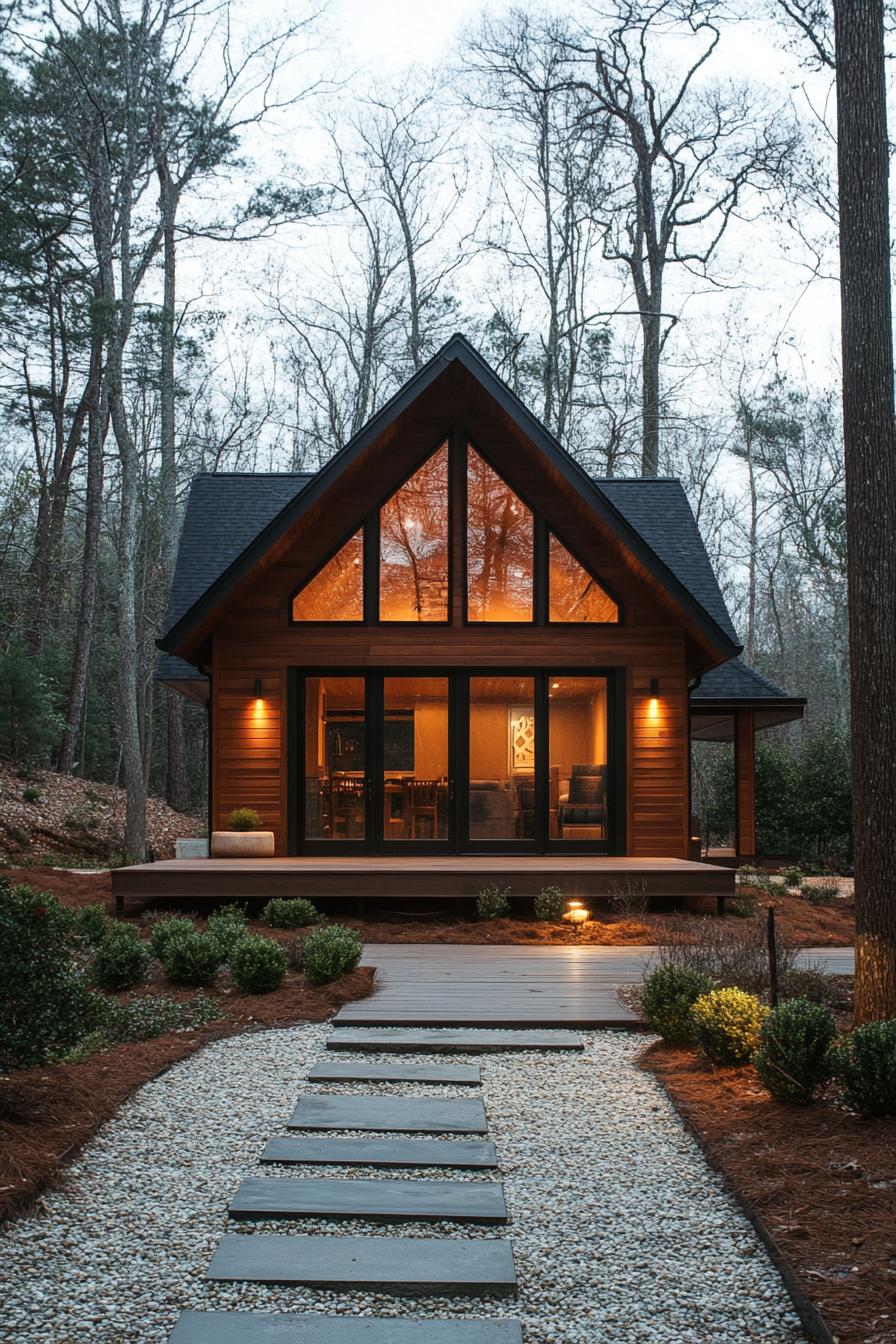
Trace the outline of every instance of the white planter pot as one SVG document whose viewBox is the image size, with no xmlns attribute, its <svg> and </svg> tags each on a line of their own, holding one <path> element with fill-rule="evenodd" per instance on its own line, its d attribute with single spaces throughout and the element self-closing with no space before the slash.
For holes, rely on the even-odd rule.
<svg viewBox="0 0 896 1344">
<path fill-rule="evenodd" d="M 272 857 L 274 853 L 274 833 L 269 831 L 213 831 L 211 838 L 211 856 L 219 858 L 249 858 Z"/>
<path fill-rule="evenodd" d="M 209 857 L 209 844 L 206 838 L 178 838 L 175 842 L 175 858 L 180 859 L 202 859 Z"/>
</svg>

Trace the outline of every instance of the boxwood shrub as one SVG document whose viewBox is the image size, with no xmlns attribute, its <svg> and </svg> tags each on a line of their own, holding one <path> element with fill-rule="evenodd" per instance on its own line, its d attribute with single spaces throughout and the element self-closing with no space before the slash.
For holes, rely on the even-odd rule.
<svg viewBox="0 0 896 1344">
<path fill-rule="evenodd" d="M 537 920 L 555 922 L 561 920 L 564 913 L 565 903 L 565 897 L 563 891 L 557 886 L 551 885 L 543 888 L 534 899 L 534 913 Z"/>
<path fill-rule="evenodd" d="M 270 927 L 285 928 L 298 928 L 314 923 L 320 918 L 319 913 L 311 902 L 303 898 L 283 898 L 269 900 L 262 911 L 261 920 Z"/>
<path fill-rule="evenodd" d="M 287 954 L 276 940 L 259 935 L 247 935 L 239 943 L 231 954 L 229 967 L 235 983 L 243 993 L 264 993 L 273 991 L 282 983 L 287 963 Z"/>
<path fill-rule="evenodd" d="M 149 968 L 151 957 L 150 949 L 133 928 L 125 925 L 114 925 L 96 948 L 91 968 L 92 979 L 103 989 L 111 993 L 132 988 L 144 978 Z"/>
<path fill-rule="evenodd" d="M 303 940 L 299 949 L 299 960 L 303 971 L 310 983 L 319 984 L 334 980 L 355 969 L 359 963 L 362 951 L 362 940 L 355 930 L 336 924 L 332 924 L 314 930 Z"/>
<path fill-rule="evenodd" d="M 477 915 L 480 920 L 488 920 L 505 916 L 510 910 L 510 887 L 491 883 L 481 888 L 476 897 L 476 905 Z"/>
<path fill-rule="evenodd" d="M 832 1052 L 831 1060 L 833 1071 L 843 1090 L 844 1099 L 850 1107 L 869 1117 L 896 1117 L 896 1019 L 863 1024 L 838 1043 Z"/>
<path fill-rule="evenodd" d="M 694 1039 L 694 1026 L 691 1013 L 694 1003 L 713 989 L 713 983 L 710 977 L 702 972 L 674 965 L 664 965 L 649 973 L 644 980 L 641 1002 L 641 1008 L 648 1025 L 670 1044 L 687 1044 Z"/>
<path fill-rule="evenodd" d="M 172 983 L 200 987 L 211 983 L 224 959 L 220 944 L 210 934 L 201 934 L 191 927 L 190 932 L 177 933 L 166 940 L 162 951 L 161 960 L 166 976 Z"/>
<path fill-rule="evenodd" d="M 738 1065 L 750 1060 L 758 1048 L 760 1031 L 769 1009 L 755 996 L 736 988 L 723 988 L 713 990 L 697 999 L 691 1011 L 697 1041 L 706 1056 L 713 1062 L 724 1065 Z"/>
<path fill-rule="evenodd" d="M 804 998 L 796 998 L 782 1003 L 771 1011 L 761 1028 L 759 1049 L 754 1061 L 757 1072 L 771 1095 L 779 1100 L 798 1105 L 809 1105 L 818 1089 L 831 1077 L 830 1048 L 836 1034 L 835 1020 L 829 1008 Z"/>
<path fill-rule="evenodd" d="M 102 904 L 97 903 L 84 906 L 77 910 L 75 917 L 75 930 L 78 937 L 84 942 L 95 947 L 100 943 L 110 930 L 110 921 Z"/>
<path fill-rule="evenodd" d="M 241 906 L 229 905 L 213 911 L 209 916 L 207 922 L 207 933 L 219 946 L 222 961 L 228 960 L 235 948 L 247 935 L 245 910 Z"/>
<path fill-rule="evenodd" d="M 196 933 L 196 927 L 192 919 L 181 916 L 167 916 L 153 922 L 150 938 L 150 944 L 153 955 L 160 961 L 164 961 L 164 951 L 170 939 Z"/>
<path fill-rule="evenodd" d="M 0 879 L 0 1069 L 11 1069 L 40 1064 L 68 1050 L 97 1027 L 97 1001 L 102 997 L 90 992 L 83 978 L 72 965 L 72 918 L 53 895 Z"/>
</svg>

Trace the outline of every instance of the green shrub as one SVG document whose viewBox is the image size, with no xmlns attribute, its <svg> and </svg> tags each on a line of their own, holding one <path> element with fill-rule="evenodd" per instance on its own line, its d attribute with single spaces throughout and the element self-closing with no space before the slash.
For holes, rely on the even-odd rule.
<svg viewBox="0 0 896 1344">
<path fill-rule="evenodd" d="M 754 996 L 736 988 L 723 988 L 713 990 L 697 999 L 692 1008 L 692 1017 L 696 1039 L 704 1054 L 714 1063 L 732 1065 L 745 1063 L 755 1054 L 759 1043 L 759 1033 L 769 1010 Z"/>
<path fill-rule="evenodd" d="M 0 879 L 0 1068 L 7 1069 L 40 1064 L 70 1048 L 95 1028 L 97 1020 L 97 995 L 90 993 L 83 978 L 72 965 L 72 918 L 54 896 Z"/>
<path fill-rule="evenodd" d="M 245 909 L 235 905 L 228 905 L 213 911 L 209 916 L 207 922 L 207 934 L 218 944 L 222 961 L 228 960 L 235 948 L 247 935 Z"/>
<path fill-rule="evenodd" d="M 771 1011 L 761 1027 L 759 1048 L 754 1061 L 758 1074 L 771 1095 L 779 1100 L 798 1105 L 808 1105 L 817 1091 L 830 1077 L 830 1048 L 836 1034 L 834 1018 L 829 1008 L 802 998 L 795 998 L 782 1003 Z"/>
<path fill-rule="evenodd" d="M 262 824 L 262 818 L 256 810 L 246 807 L 242 807 L 232 810 L 227 819 L 228 828 L 235 831 L 251 831 L 260 829 Z"/>
<path fill-rule="evenodd" d="M 103 1029 L 106 1043 L 142 1041 L 152 1039 L 172 1031 L 196 1028 L 220 1016 L 221 1011 L 218 1000 L 201 992 L 184 1002 L 179 1002 L 168 996 L 147 994 L 133 997 L 126 1005 L 109 999 Z"/>
<path fill-rule="evenodd" d="M 334 923 L 313 931 L 304 938 L 298 950 L 298 959 L 306 977 L 312 984 L 321 984 L 335 979 L 354 970 L 360 961 L 363 945 L 360 937 L 355 930 Z"/>
<path fill-rule="evenodd" d="M 177 934 L 166 941 L 160 958 L 167 978 L 174 984 L 204 986 L 211 983 L 224 959 L 221 947 L 213 936 L 198 933 L 195 929 L 189 933 Z"/>
<path fill-rule="evenodd" d="M 41 800 L 41 796 L 38 789 L 32 786 L 24 788 L 22 796 L 25 803 L 38 804 Z"/>
<path fill-rule="evenodd" d="M 804 877 L 802 870 L 798 867 L 785 867 L 780 870 L 780 874 L 788 887 L 793 888 L 800 889 L 803 883 Z"/>
<path fill-rule="evenodd" d="M 841 1085 L 845 1101 L 852 1108 L 869 1117 L 896 1117 L 896 1018 L 885 1021 L 867 1023 L 857 1028 L 834 1047 L 831 1060 L 834 1075 Z"/>
<path fill-rule="evenodd" d="M 151 958 L 151 951 L 134 929 L 127 926 L 115 925 L 97 947 L 91 967 L 92 979 L 104 990 L 114 992 L 131 988 L 144 978 L 148 970 Z"/>
<path fill-rule="evenodd" d="M 189 936 L 197 932 L 194 922 L 189 918 L 178 916 L 167 916 L 154 922 L 152 928 L 150 936 L 150 944 L 153 955 L 162 962 L 166 946 L 171 939 Z"/>
<path fill-rule="evenodd" d="M 235 948 L 230 959 L 230 970 L 237 987 L 244 993 L 266 993 L 278 988 L 282 982 L 287 964 L 286 952 L 275 939 L 257 935 L 247 935 Z"/>
<path fill-rule="evenodd" d="M 534 913 L 536 918 L 543 921 L 555 922 L 562 919 L 565 907 L 565 897 L 563 892 L 558 886 L 545 886 L 534 899 Z"/>
<path fill-rule="evenodd" d="M 271 927 L 282 928 L 299 928 L 315 922 L 321 917 L 312 903 L 303 898 L 293 898 L 291 899 L 273 899 L 267 902 L 262 912 L 262 921 Z"/>
<path fill-rule="evenodd" d="M 489 884 L 480 889 L 476 898 L 476 905 L 477 915 L 480 920 L 486 920 L 502 917 L 510 911 L 510 887 L 502 887 L 495 884 Z"/>
<path fill-rule="evenodd" d="M 77 936 L 83 941 L 92 946 L 97 946 L 107 935 L 110 929 L 110 921 L 102 904 L 97 903 L 81 907 L 76 913 L 74 923 Z"/>
<path fill-rule="evenodd" d="M 833 903 L 839 898 L 839 885 L 833 882 L 805 884 L 802 888 L 802 897 L 813 906 L 825 906 Z"/>
<path fill-rule="evenodd" d="M 691 1010 L 698 998 L 712 991 L 713 983 L 709 976 L 700 972 L 671 965 L 659 967 L 645 977 L 641 1001 L 642 1012 L 649 1025 L 665 1040 L 673 1044 L 684 1044 L 693 1040 L 694 1032 Z"/>
</svg>

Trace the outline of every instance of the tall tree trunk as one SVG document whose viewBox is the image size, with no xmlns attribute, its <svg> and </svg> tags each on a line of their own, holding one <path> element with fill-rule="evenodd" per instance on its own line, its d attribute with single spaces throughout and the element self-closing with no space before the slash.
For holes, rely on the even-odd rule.
<svg viewBox="0 0 896 1344">
<path fill-rule="evenodd" d="M 88 400 L 88 428 L 84 539 L 79 607 L 64 734 L 57 767 L 61 773 L 70 774 L 74 771 L 78 737 L 84 711 L 90 653 L 95 623 L 100 529 L 102 512 L 103 450 L 108 412 L 102 388 L 102 331 L 99 317 L 94 313 Z"/>
<path fill-rule="evenodd" d="M 888 162 L 883 13 L 883 0 L 835 0 L 844 426 L 846 476 L 853 799 L 855 831 L 856 913 L 855 1017 L 858 1022 L 896 1016 L 896 904 L 892 868 L 896 847 L 896 713 L 896 624 L 893 604 L 896 591 L 896 442 L 888 207 Z"/>
<path fill-rule="evenodd" d="M 660 362 L 662 343 L 661 318 L 658 311 L 651 311 L 642 315 L 643 348 L 642 353 L 642 414 L 643 422 L 641 475 L 654 478 L 659 473 L 660 419 Z"/>
<path fill-rule="evenodd" d="M 160 341 L 160 493 L 163 556 L 166 586 L 170 586 L 175 566 L 177 541 L 177 499 L 175 349 L 176 261 L 175 219 L 177 200 L 166 161 L 161 156 L 157 162 L 163 230 L 163 272 L 164 278 Z M 167 689 L 165 698 L 166 746 L 166 800 L 177 810 L 185 810 L 187 792 L 184 733 L 183 698 L 178 694 Z"/>
</svg>

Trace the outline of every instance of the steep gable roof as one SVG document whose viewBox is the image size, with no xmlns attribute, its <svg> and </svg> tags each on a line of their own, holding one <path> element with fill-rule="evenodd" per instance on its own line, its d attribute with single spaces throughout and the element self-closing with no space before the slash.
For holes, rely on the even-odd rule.
<svg viewBox="0 0 896 1344">
<path fill-rule="evenodd" d="M 454 363 L 462 367 L 583 499 L 601 524 L 609 528 L 724 656 L 731 657 L 740 647 L 689 506 L 678 482 L 661 480 L 593 481 L 461 335 L 454 337 L 314 476 L 203 476 L 190 498 L 181 546 L 186 552 L 182 565 L 180 555 L 160 647 L 171 653 L 181 652 L 184 641 L 209 619 L 215 608 L 337 481 Z M 261 481 L 257 492 L 250 482 Z M 643 496 L 652 491 L 650 504 Z"/>
</svg>

